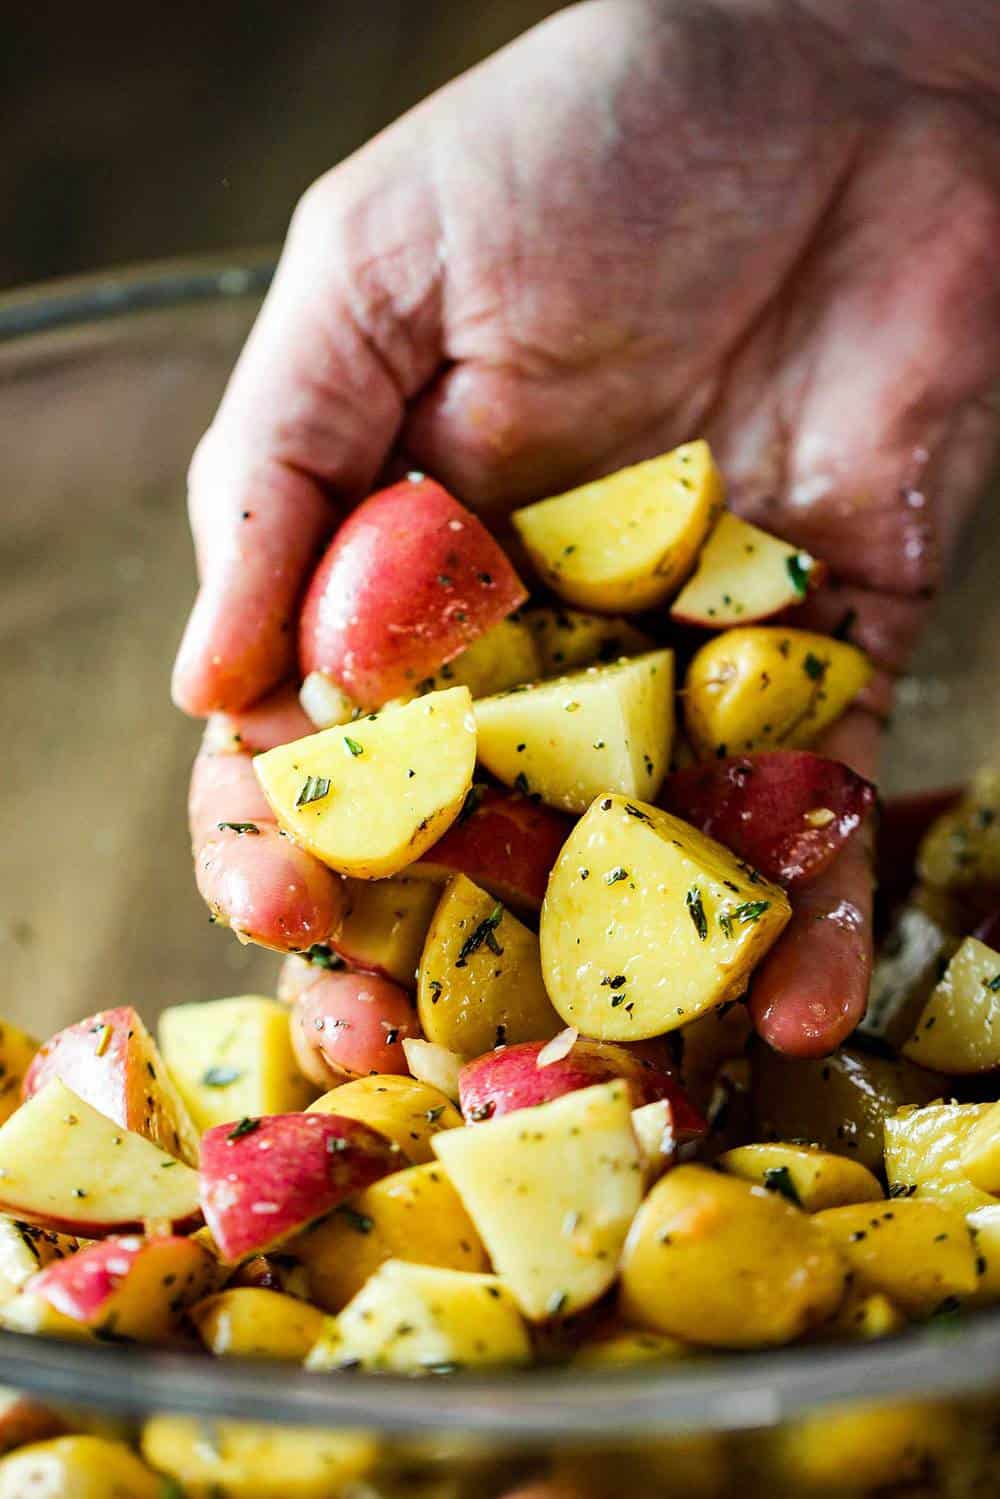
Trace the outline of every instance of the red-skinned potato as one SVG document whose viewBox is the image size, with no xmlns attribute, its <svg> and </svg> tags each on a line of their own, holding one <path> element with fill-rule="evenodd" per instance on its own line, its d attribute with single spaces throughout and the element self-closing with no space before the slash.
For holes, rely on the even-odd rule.
<svg viewBox="0 0 1000 1499">
<path fill-rule="evenodd" d="M 506 556 L 479 520 L 433 480 L 416 475 L 373 495 L 354 510 L 335 535 L 308 588 L 301 615 L 299 651 L 303 675 L 319 670 L 334 678 L 353 699 L 367 707 L 376 707 L 395 697 L 412 695 L 420 681 L 429 677 L 526 600 L 526 592 Z"/>
<path fill-rule="evenodd" d="M 497 1049 L 466 1063 L 459 1076 L 460 1103 L 465 1121 L 480 1121 L 546 1103 L 574 1091 L 621 1078 L 628 1084 L 633 1109 L 665 1099 L 671 1106 L 673 1133 L 680 1140 L 702 1135 L 708 1127 L 698 1110 L 691 1104 L 678 1081 L 666 1071 L 622 1045 L 573 1038 L 570 1031 L 548 1043 L 532 1042 Z"/>
<path fill-rule="evenodd" d="M 206 1222 L 223 1258 L 231 1263 L 253 1254 L 267 1253 L 365 1187 L 405 1164 L 397 1147 L 365 1124 L 330 1113 L 274 1115 L 211 1128 L 202 1139 L 201 1200 Z"/>
<path fill-rule="evenodd" d="M 317 971 L 315 978 L 295 1000 L 291 1023 L 292 1044 L 296 1059 L 306 1077 L 324 1090 L 346 1080 L 374 1073 L 405 1074 L 408 1070 L 401 1040 L 419 1036 L 420 1030 L 409 996 L 400 986 L 378 975 Z"/>
<path fill-rule="evenodd" d="M 161 1149 L 194 1165 L 198 1159 L 198 1136 L 182 1100 L 168 1074 L 154 1040 L 133 1007 L 123 1006 L 96 1014 L 53 1035 L 40 1047 L 23 1081 L 23 1098 L 28 1099 L 56 1076 L 93 1107 L 128 1130 L 144 1135 Z"/>
<path fill-rule="evenodd" d="M 477 785 L 460 818 L 413 868 L 413 873 L 443 881 L 455 873 L 462 873 L 515 911 L 539 912 L 550 872 L 573 824 L 569 818 L 522 795 Z"/>
<path fill-rule="evenodd" d="M 842 763 L 807 751 L 790 750 L 735 756 L 689 767 L 669 776 L 658 798 L 659 804 L 732 850 L 767 878 L 789 887 L 806 882 L 821 873 L 875 805 L 875 787 Z"/>
</svg>

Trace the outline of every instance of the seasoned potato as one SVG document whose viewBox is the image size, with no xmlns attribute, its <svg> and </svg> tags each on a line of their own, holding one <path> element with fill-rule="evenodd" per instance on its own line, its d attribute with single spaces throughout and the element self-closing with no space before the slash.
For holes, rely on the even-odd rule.
<svg viewBox="0 0 1000 1499">
<path fill-rule="evenodd" d="M 817 1336 L 836 1341 L 871 1341 L 898 1334 L 907 1326 L 907 1319 L 891 1299 L 881 1292 L 868 1292 L 851 1288 L 848 1292 L 833 1319 L 818 1330 Z"/>
<path fill-rule="evenodd" d="M 1000 1194 L 1000 1102 L 988 1106 L 982 1117 L 977 1120 L 965 1138 L 961 1151 L 961 1163 L 962 1169 L 975 1186 L 986 1192 L 993 1194 Z"/>
<path fill-rule="evenodd" d="M 1 1021 L 0 1026 L 0 1125 L 4 1122 L 20 1104 L 22 1081 L 38 1049 L 39 1043 L 31 1036 L 8 1021 Z"/>
<path fill-rule="evenodd" d="M 440 1045 L 420 1039 L 404 1038 L 402 1045 L 408 1068 L 414 1078 L 427 1084 L 443 1094 L 450 1101 L 457 1104 L 460 1096 L 459 1079 L 464 1060 L 460 1055 Z"/>
<path fill-rule="evenodd" d="M 772 1439 L 783 1476 L 798 1489 L 801 1484 L 809 1492 L 854 1494 L 917 1484 L 920 1493 L 929 1472 L 956 1452 L 963 1440 L 963 1417 L 957 1407 L 912 1401 L 825 1408 L 780 1428 Z"/>
<path fill-rule="evenodd" d="M 262 789 L 281 827 L 318 859 L 343 875 L 372 879 L 396 875 L 438 840 L 459 814 L 472 781 L 476 752 L 476 732 L 469 689 L 460 687 L 434 693 L 382 713 L 369 715 L 346 727 L 337 726 L 278 747 L 256 757 L 253 764 Z"/>
<path fill-rule="evenodd" d="M 708 1010 L 743 993 L 751 971 L 783 929 L 791 914 L 787 896 L 712 840 L 671 814 L 610 794 L 595 801 L 571 833 L 552 873 L 542 911 L 540 930 L 542 968 L 550 998 L 560 1016 L 587 1036 L 605 1040 L 639 1040 L 677 1029 Z"/>
<path fill-rule="evenodd" d="M 0 1460 L 0 1499 L 83 1499 L 163 1499 L 162 1481 L 124 1443 L 90 1435 L 70 1435 L 24 1447 Z"/>
<path fill-rule="evenodd" d="M 613 1283 L 619 1254 L 642 1194 L 641 1161 L 631 1122 L 631 1095 L 623 1080 L 575 1091 L 549 1103 L 436 1136 L 433 1147 L 484 1242 L 494 1267 L 531 1321 L 569 1315 L 596 1301 Z"/>
<path fill-rule="evenodd" d="M 961 1074 L 991 1071 L 1000 1065 L 1000 954 L 973 936 L 963 941 L 930 995 L 911 1035 L 902 1048 L 904 1055 L 922 1065 L 950 1073 Z"/>
<path fill-rule="evenodd" d="M 988 767 L 978 772 L 968 790 L 955 807 L 937 818 L 926 833 L 920 846 L 917 865 L 920 878 L 930 886 L 946 891 L 968 891 L 976 887 L 995 887 L 1000 884 L 1000 772 Z"/>
<path fill-rule="evenodd" d="M 872 1173 L 856 1161 L 812 1146 L 784 1143 L 761 1143 L 737 1147 L 726 1152 L 718 1158 L 717 1164 L 730 1174 L 761 1185 L 809 1212 L 849 1204 L 883 1199 L 882 1189 Z"/>
<path fill-rule="evenodd" d="M 534 633 L 523 615 L 518 612 L 502 620 L 473 642 L 462 653 L 440 668 L 434 677 L 417 685 L 417 691 L 440 690 L 453 686 L 466 686 L 474 697 L 502 692 L 522 683 L 534 681 L 542 674 L 541 658 Z"/>
<path fill-rule="evenodd" d="M 854 1290 L 883 1294 L 909 1315 L 920 1317 L 933 1313 L 946 1299 L 969 1297 L 977 1288 L 977 1268 L 971 1239 L 962 1214 L 938 1202 L 899 1198 L 887 1204 L 854 1204 L 830 1209 L 814 1215 L 813 1220 L 838 1248 L 852 1269 Z"/>
<path fill-rule="evenodd" d="M 805 748 L 833 723 L 870 678 L 872 668 L 864 654 L 855 647 L 818 634 L 775 627 L 754 626 L 726 631 L 706 643 L 691 661 L 686 678 L 685 721 L 688 734 L 700 758 L 763 748 Z"/>
<path fill-rule="evenodd" d="M 417 1004 L 420 1022 L 426 1039 L 467 1057 L 475 1057 L 499 1045 L 553 1037 L 563 1026 L 548 998 L 541 973 L 538 938 L 502 905 L 460 873 L 448 881 L 434 915 L 420 961 Z"/>
<path fill-rule="evenodd" d="M 202 1132 L 214 1126 L 248 1116 L 303 1110 L 317 1090 L 304 1078 L 296 1062 L 292 1048 L 288 1007 L 264 996 L 251 995 L 169 1007 L 159 1020 L 159 1043 L 164 1062 L 197 1128 Z"/>
<path fill-rule="evenodd" d="M 345 880 L 345 907 L 343 919 L 333 941 L 336 951 L 352 966 L 382 975 L 412 990 L 416 982 L 416 971 L 428 928 L 440 895 L 440 886 L 429 880 L 403 875 L 374 881 Z"/>
<path fill-rule="evenodd" d="M 669 767 L 673 729 L 673 653 L 663 649 L 475 702 L 479 761 L 505 784 L 541 798 L 547 804 L 567 812 L 582 813 L 598 794 L 611 790 L 646 801 L 654 798 Z"/>
<path fill-rule="evenodd" d="M 376 1444 L 370 1436 L 361 1432 L 229 1422 L 209 1422 L 199 1417 L 159 1415 L 145 1422 L 141 1439 L 142 1455 L 152 1466 L 179 1484 L 186 1499 L 273 1499 L 330 1499 L 353 1481 L 363 1478 L 376 1461 Z"/>
<path fill-rule="evenodd" d="M 665 1334 L 625 1328 L 609 1333 L 599 1334 L 584 1341 L 570 1360 L 575 1367 L 599 1369 L 665 1361 L 674 1361 L 690 1356 L 692 1350 L 689 1345 Z"/>
<path fill-rule="evenodd" d="M 463 1118 L 449 1099 L 435 1088 L 412 1077 L 385 1074 L 360 1078 L 332 1089 L 310 1106 L 309 1112 L 324 1112 L 361 1121 L 393 1142 L 411 1163 L 419 1164 L 433 1160 L 431 1140 L 440 1131 L 461 1127 Z"/>
<path fill-rule="evenodd" d="M 574 610 L 539 607 L 523 611 L 523 618 L 532 631 L 541 662 L 540 675 L 544 677 L 559 676 L 571 671 L 598 663 L 607 663 L 624 656 L 634 656 L 653 649 L 653 641 L 624 619 L 604 616 Z"/>
<path fill-rule="evenodd" d="M 399 1171 L 376 1182 L 287 1246 L 287 1252 L 300 1261 L 307 1271 L 310 1298 L 327 1311 L 337 1312 L 361 1290 L 368 1278 L 390 1258 L 459 1271 L 486 1272 L 491 1267 L 474 1225 L 440 1164 L 432 1162 Z"/>
<path fill-rule="evenodd" d="M 998 1201 L 974 1184 L 965 1172 L 962 1156 L 964 1146 L 974 1128 L 987 1117 L 993 1106 L 989 1104 L 936 1103 L 922 1107 L 904 1107 L 884 1120 L 884 1154 L 886 1174 L 892 1195 L 930 1197 L 964 1213 Z"/>
<path fill-rule="evenodd" d="M 328 1319 L 323 1334 L 306 1363 L 313 1370 L 352 1368 L 402 1373 L 449 1372 L 456 1368 L 525 1364 L 531 1358 L 531 1346 L 527 1331 L 510 1290 L 497 1277 L 390 1260 L 383 1264 L 336 1319 Z"/>
<path fill-rule="evenodd" d="M 205 1298 L 191 1308 L 189 1315 L 205 1347 L 216 1356 L 280 1359 L 301 1362 L 313 1347 L 322 1330 L 324 1318 L 320 1309 L 301 1300 L 270 1289 L 237 1286 Z"/>
<path fill-rule="evenodd" d="M 888 1041 L 896 1050 L 905 1041 L 941 974 L 941 969 L 956 947 L 958 939 L 937 913 L 911 901 L 900 908 L 874 962 L 868 1008 L 859 1028 L 864 1034 Z"/>
<path fill-rule="evenodd" d="M 826 568 L 810 555 L 728 512 L 722 514 L 703 547 L 694 573 L 673 603 L 671 615 L 677 621 L 718 628 L 767 618 L 804 600 L 808 591 L 822 581 Z"/>
<path fill-rule="evenodd" d="M 759 1347 L 791 1341 L 833 1314 L 845 1291 L 846 1264 L 813 1220 L 779 1196 L 747 1182 L 698 1166 L 684 1164 L 665 1175 L 647 1196 L 630 1230 L 621 1266 L 621 1311 L 625 1321 L 699 1345 L 722 1347 Z"/>
<path fill-rule="evenodd" d="M 65 1258 L 81 1247 L 77 1238 L 34 1226 L 0 1214 L 0 1304 L 18 1292 L 35 1272 L 56 1260 Z"/>
</svg>

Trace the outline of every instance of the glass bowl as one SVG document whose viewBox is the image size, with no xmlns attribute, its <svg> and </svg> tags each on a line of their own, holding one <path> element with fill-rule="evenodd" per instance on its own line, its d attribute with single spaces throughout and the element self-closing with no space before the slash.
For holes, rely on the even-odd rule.
<svg viewBox="0 0 1000 1499">
<path fill-rule="evenodd" d="M 11 1019 L 41 1035 L 108 1004 L 133 1003 L 151 1020 L 165 1003 L 273 988 L 275 959 L 212 932 L 192 882 L 184 812 L 187 775 L 199 728 L 171 709 L 168 694 L 169 667 L 193 590 L 193 566 L 183 501 L 185 469 L 269 281 L 269 256 L 182 262 L 50 285 L 0 298 L 0 420 L 4 508 L 0 626 L 4 769 L 0 783 L 5 1009 Z M 1000 1316 L 984 1315 L 945 1337 L 930 1330 L 874 1345 L 794 1350 L 603 1374 L 559 1373 L 422 1380 L 321 1375 L 164 1352 L 69 1345 L 0 1334 L 0 1381 L 54 1399 L 126 1413 L 171 1411 L 302 1425 L 361 1426 L 387 1432 L 466 1433 L 499 1443 L 557 1443 L 769 1427 L 826 1402 L 899 1396 L 962 1396 L 1000 1391 Z M 1000 635 L 1000 531 L 980 519 L 958 562 L 956 584 L 940 607 L 913 675 L 904 684 L 886 758 L 890 790 L 958 781 L 995 747 L 1000 726 L 1000 694 L 994 687 Z"/>
</svg>

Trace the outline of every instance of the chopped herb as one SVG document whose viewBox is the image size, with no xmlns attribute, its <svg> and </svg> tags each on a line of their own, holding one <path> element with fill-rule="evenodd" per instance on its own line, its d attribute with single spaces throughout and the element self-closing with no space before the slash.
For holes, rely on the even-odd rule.
<svg viewBox="0 0 1000 1499">
<path fill-rule="evenodd" d="M 617 866 L 604 875 L 604 882 L 609 886 L 624 880 L 628 879 L 628 872 L 623 866 Z"/>
<path fill-rule="evenodd" d="M 442 1105 L 431 1107 L 425 1113 L 425 1117 L 429 1123 L 436 1123 L 441 1117 L 445 1109 L 446 1105 Z"/>
<path fill-rule="evenodd" d="M 801 1199 L 793 1181 L 789 1167 L 784 1165 L 765 1168 L 763 1183 L 766 1189 L 781 1196 L 797 1207 L 802 1207 Z"/>
<path fill-rule="evenodd" d="M 242 1070 L 227 1066 L 214 1066 L 207 1069 L 202 1075 L 201 1081 L 204 1086 L 221 1088 L 228 1086 L 242 1077 Z"/>
<path fill-rule="evenodd" d="M 329 970 L 336 970 L 344 967 L 344 960 L 326 944 L 314 944 L 299 954 L 306 961 L 314 966 Z"/>
<path fill-rule="evenodd" d="M 428 986 L 430 991 L 432 1004 L 436 1004 L 441 996 L 442 990 L 442 985 L 441 981 L 435 980 L 430 980 Z"/>
<path fill-rule="evenodd" d="M 891 1198 L 905 1198 L 912 1197 L 917 1191 L 918 1183 L 894 1183 L 889 1186 L 888 1195 Z"/>
<path fill-rule="evenodd" d="M 807 676 L 814 681 L 821 681 L 827 672 L 828 663 L 809 651 L 804 658 L 803 668 Z"/>
<path fill-rule="evenodd" d="M 457 819 L 458 824 L 463 823 L 477 811 L 483 800 L 487 787 L 482 783 L 473 783 L 466 794 L 461 810 Z"/>
<path fill-rule="evenodd" d="M 449 587 L 453 586 L 453 579 L 448 575 L 443 573 L 438 575 L 438 579 L 437 580 L 440 586 L 445 587 Z"/>
<path fill-rule="evenodd" d="M 506 1025 L 501 1023 L 496 1026 L 495 1035 L 495 1048 L 499 1048 L 506 1045 Z"/>
<path fill-rule="evenodd" d="M 786 558 L 786 568 L 795 591 L 801 596 L 805 596 L 808 588 L 808 581 L 812 566 L 812 558 L 806 553 L 800 552 Z"/>
<path fill-rule="evenodd" d="M 345 735 L 343 742 L 353 757 L 358 757 L 364 754 L 364 746 L 351 737 Z"/>
<path fill-rule="evenodd" d="M 755 924 L 770 907 L 770 902 L 765 900 L 746 902 L 738 906 L 730 913 L 733 919 L 738 920 L 744 924 L 750 925 Z"/>
<path fill-rule="evenodd" d="M 260 1127 L 261 1119 L 243 1117 L 226 1136 L 228 1141 L 235 1141 L 257 1131 Z"/>
<path fill-rule="evenodd" d="M 366 1235 L 370 1233 L 374 1227 L 374 1220 L 369 1216 L 358 1211 L 346 1204 L 341 1204 L 335 1211 L 343 1217 L 356 1232 Z"/>
<path fill-rule="evenodd" d="M 259 827 L 253 822 L 232 822 L 229 821 L 217 823 L 218 830 L 231 830 L 238 834 L 259 835 L 260 831 Z"/>
<path fill-rule="evenodd" d="M 75 1186 L 72 1190 L 72 1197 L 80 1199 L 84 1198 L 88 1195 L 85 1190 Z"/>
<path fill-rule="evenodd" d="M 546 1308 L 547 1315 L 554 1317 L 560 1315 L 569 1300 L 568 1293 L 564 1290 L 551 1293 Z"/>
<path fill-rule="evenodd" d="M 627 815 L 637 820 L 647 823 L 652 823 L 648 814 L 640 808 L 630 803 L 624 803 L 624 810 Z"/>
<path fill-rule="evenodd" d="M 324 798 L 329 794 L 331 783 L 328 778 L 320 776 L 308 776 L 299 790 L 295 803 L 296 809 Z"/>
<path fill-rule="evenodd" d="M 524 794 L 529 794 L 529 783 L 527 777 L 524 772 L 519 772 L 514 781 L 514 787 Z"/>
<path fill-rule="evenodd" d="M 733 934 L 732 920 L 728 912 L 721 912 L 718 916 L 719 925 L 723 933 L 727 939 L 731 939 Z"/>
<path fill-rule="evenodd" d="M 622 974 L 618 974 L 612 977 L 606 976 L 601 980 L 601 986 L 610 988 L 613 990 L 617 990 L 624 986 L 627 981 L 626 975 Z"/>
<path fill-rule="evenodd" d="M 1000 972 L 991 979 L 985 982 L 986 986 L 990 991 L 995 992 L 1000 991 Z"/>
<path fill-rule="evenodd" d="M 593 749 L 598 750 L 605 748 L 605 740 L 597 740 L 593 742 Z"/>
<path fill-rule="evenodd" d="M 489 915 L 481 921 L 461 946 L 455 967 L 466 967 L 467 960 L 485 943 L 495 955 L 500 955 L 503 950 L 498 944 L 494 934 L 502 919 L 504 912 L 503 904 L 497 904 Z"/>
<path fill-rule="evenodd" d="M 708 940 L 708 925 L 702 902 L 700 890 L 696 887 L 691 887 L 686 893 L 685 902 L 700 941 Z"/>
<path fill-rule="evenodd" d="M 849 641 L 852 629 L 858 618 L 857 610 L 853 608 L 848 608 L 833 631 L 833 638 L 843 641 Z"/>
</svg>

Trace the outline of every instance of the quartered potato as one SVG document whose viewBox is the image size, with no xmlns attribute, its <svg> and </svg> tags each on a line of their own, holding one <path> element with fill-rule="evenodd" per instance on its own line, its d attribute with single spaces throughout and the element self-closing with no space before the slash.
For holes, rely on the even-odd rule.
<svg viewBox="0 0 1000 1499">
<path fill-rule="evenodd" d="M 40 1228 L 4 1215 L 0 1215 L 0 1304 L 9 1300 L 38 1271 L 54 1261 L 74 1254 L 79 1247 L 79 1241 L 75 1237 Z"/>
<path fill-rule="evenodd" d="M 827 1234 L 851 1267 L 854 1290 L 884 1294 L 905 1312 L 914 1317 L 929 1316 L 952 1298 L 966 1298 L 977 1290 L 978 1278 L 973 1244 L 962 1214 L 937 1202 L 900 1197 L 892 1202 L 837 1207 L 814 1215 L 812 1221 Z"/>
<path fill-rule="evenodd" d="M 696 570 L 674 602 L 670 614 L 677 621 L 716 629 L 765 619 L 801 602 L 822 581 L 827 569 L 812 556 L 728 512 L 722 515 L 701 550 Z"/>
<path fill-rule="evenodd" d="M 206 1420 L 198 1417 L 158 1415 L 146 1421 L 141 1436 L 142 1455 L 152 1467 L 176 1481 L 186 1499 L 271 1499 L 330 1499 L 346 1490 L 352 1482 L 362 1479 L 374 1465 L 377 1449 L 373 1438 L 362 1432 Z M 164 1499 L 160 1488 L 152 1490 L 157 1499 Z"/>
<path fill-rule="evenodd" d="M 461 1127 L 463 1118 L 447 1096 L 428 1083 L 412 1077 L 388 1074 L 375 1074 L 334 1087 L 311 1105 L 308 1112 L 323 1112 L 360 1121 L 390 1140 L 411 1164 L 420 1164 L 433 1160 L 432 1139 L 439 1131 Z"/>
<path fill-rule="evenodd" d="M 440 896 L 440 886 L 429 880 L 401 874 L 393 878 L 371 881 L 345 880 L 345 914 L 332 942 L 338 954 L 353 967 L 380 974 L 410 989 L 415 985 L 417 967 L 429 925 Z"/>
<path fill-rule="evenodd" d="M 542 673 L 542 664 L 534 633 L 523 614 L 518 612 L 501 621 L 482 635 L 451 661 L 440 668 L 433 678 L 416 684 L 417 691 L 443 690 L 455 686 L 466 686 L 474 698 L 507 690 L 519 684 L 536 680 Z"/>
<path fill-rule="evenodd" d="M 882 1200 L 882 1189 L 873 1174 L 858 1162 L 813 1146 L 784 1143 L 758 1143 L 733 1148 L 719 1157 L 716 1164 L 728 1173 L 758 1184 L 786 1199 L 807 1212 L 814 1212 L 847 1204 Z"/>
<path fill-rule="evenodd" d="M 966 1144 L 978 1126 L 988 1118 L 993 1106 L 989 1104 L 964 1104 L 939 1102 L 921 1107 L 906 1107 L 887 1117 L 884 1122 L 885 1168 L 891 1197 L 930 1197 L 964 1214 L 1000 1202 L 973 1182 L 965 1170 L 963 1157 Z"/>
<path fill-rule="evenodd" d="M 937 818 L 924 836 L 918 853 L 917 870 L 922 881 L 939 890 L 956 892 L 1000 886 L 1000 772 L 987 766 L 976 774 L 968 790 L 955 807 Z"/>
<path fill-rule="evenodd" d="M 191 1308 L 189 1315 L 205 1347 L 215 1356 L 274 1359 L 302 1362 L 314 1345 L 323 1329 L 324 1317 L 319 1308 L 297 1298 L 269 1289 L 234 1287 L 205 1298 Z"/>
<path fill-rule="evenodd" d="M 580 668 L 600 663 L 606 664 L 625 656 L 634 656 L 653 649 L 653 641 L 625 619 L 592 614 L 576 610 L 537 607 L 524 610 L 521 616 L 532 632 L 541 662 L 540 675 L 544 677 L 560 676 Z"/>
<path fill-rule="evenodd" d="M 909 1038 L 902 1047 L 904 1055 L 923 1066 L 954 1074 L 988 1072 L 1000 1066 L 1000 954 L 972 936 L 963 941 L 930 995 Z"/>
</svg>

